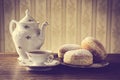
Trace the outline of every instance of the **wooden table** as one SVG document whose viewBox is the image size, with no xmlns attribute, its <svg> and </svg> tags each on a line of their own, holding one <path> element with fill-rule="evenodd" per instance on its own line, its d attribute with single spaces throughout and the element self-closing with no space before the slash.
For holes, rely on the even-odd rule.
<svg viewBox="0 0 120 80">
<path fill-rule="evenodd" d="M 60 65 L 56 67 L 54 67 L 54 69 L 50 71 L 42 72 L 31 72 L 27 71 L 25 67 L 19 65 L 17 61 L 17 57 L 19 56 L 12 54 L 0 54 L 0 80 L 120 80 L 120 54 L 112 54 L 108 55 L 107 59 L 110 63 L 109 65 L 103 68 L 93 69 L 95 68 L 88 69 L 72 68 L 66 66 Z"/>
</svg>

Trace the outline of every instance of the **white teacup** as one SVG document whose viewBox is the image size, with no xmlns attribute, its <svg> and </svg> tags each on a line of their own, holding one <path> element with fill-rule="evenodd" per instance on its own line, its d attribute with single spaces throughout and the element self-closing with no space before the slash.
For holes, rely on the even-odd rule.
<svg viewBox="0 0 120 80">
<path fill-rule="evenodd" d="M 46 51 L 48 50 L 44 51 L 36 50 L 34 51 L 26 52 L 30 61 L 32 61 L 34 66 L 39 66 L 44 65 L 44 63 L 48 62 L 49 63 L 53 61 L 54 57 L 52 53 L 52 51 Z"/>
</svg>

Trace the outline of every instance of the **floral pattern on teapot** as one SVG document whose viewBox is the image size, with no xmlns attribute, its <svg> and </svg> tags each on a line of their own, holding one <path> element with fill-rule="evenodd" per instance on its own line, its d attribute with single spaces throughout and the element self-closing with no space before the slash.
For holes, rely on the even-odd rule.
<svg viewBox="0 0 120 80">
<path fill-rule="evenodd" d="M 45 29 L 48 24 L 48 22 L 44 22 L 41 26 L 41 30 L 39 27 L 39 22 L 37 22 L 34 18 L 30 16 L 30 14 L 28 10 L 26 10 L 26 16 L 18 22 L 19 21 L 13 20 L 11 20 L 9 28 L 10 33 L 12 36 L 13 41 L 15 45 L 15 47 L 19 56 L 19 59 L 28 59 L 26 52 L 29 51 L 33 50 L 40 49 L 44 42 L 45 38 Z M 14 30 L 13 28 L 13 24 L 16 24 L 16 28 Z"/>
</svg>

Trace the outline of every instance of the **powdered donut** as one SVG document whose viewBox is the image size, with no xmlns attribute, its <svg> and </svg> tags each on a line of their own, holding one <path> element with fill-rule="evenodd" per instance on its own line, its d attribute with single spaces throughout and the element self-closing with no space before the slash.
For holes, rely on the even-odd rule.
<svg viewBox="0 0 120 80">
<path fill-rule="evenodd" d="M 65 53 L 63 61 L 64 61 L 64 63 L 75 65 L 89 65 L 93 63 L 93 57 L 92 53 L 85 49 L 78 49 L 80 50 L 75 50 L 69 51 Z"/>
<path fill-rule="evenodd" d="M 63 58 L 65 53 L 66 52 L 72 50 L 80 49 L 80 45 L 74 44 L 65 44 L 61 46 L 60 47 L 58 52 L 58 56 L 59 58 Z"/>
</svg>

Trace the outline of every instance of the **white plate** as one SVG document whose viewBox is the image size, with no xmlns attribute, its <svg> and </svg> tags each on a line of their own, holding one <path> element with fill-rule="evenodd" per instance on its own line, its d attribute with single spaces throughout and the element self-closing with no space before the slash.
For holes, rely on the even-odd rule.
<svg viewBox="0 0 120 80">
<path fill-rule="evenodd" d="M 109 65 L 109 62 L 104 61 L 100 63 L 94 63 L 90 65 L 86 66 L 80 65 L 75 65 L 69 64 L 62 62 L 60 63 L 63 65 L 76 68 L 101 68 Z"/>
</svg>

